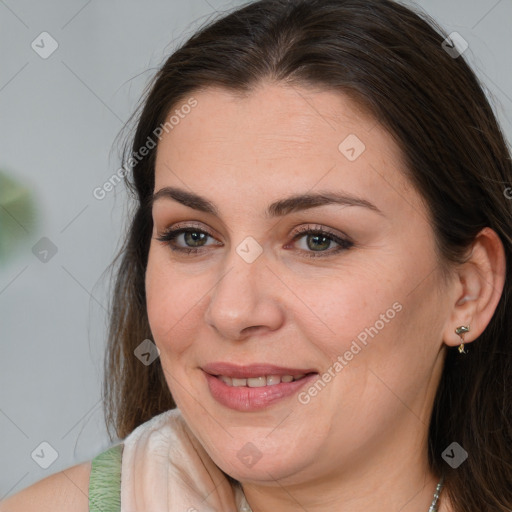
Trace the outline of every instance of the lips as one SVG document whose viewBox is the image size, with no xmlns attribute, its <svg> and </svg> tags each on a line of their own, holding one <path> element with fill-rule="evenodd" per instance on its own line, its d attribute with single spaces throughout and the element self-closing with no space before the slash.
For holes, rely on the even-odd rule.
<svg viewBox="0 0 512 512">
<path fill-rule="evenodd" d="M 306 374 L 302 374 L 294 377 L 291 375 L 271 375 L 248 378 L 233 378 L 228 376 L 222 375 L 216 377 L 223 381 L 227 386 L 241 387 L 245 386 L 250 387 L 256 387 L 271 386 L 279 384 L 282 382 L 286 382 L 286 383 L 302 379 Z"/>
<path fill-rule="evenodd" d="M 225 362 L 216 362 L 207 364 L 202 367 L 203 371 L 214 376 L 221 376 L 233 379 L 247 379 L 273 376 L 277 376 L 281 378 L 285 376 L 290 376 L 294 378 L 302 377 L 312 373 L 318 373 L 316 369 L 312 368 L 300 368 L 282 367 L 263 363 L 259 363 L 248 365 L 236 365 Z"/>
<path fill-rule="evenodd" d="M 318 372 L 311 368 L 299 368 L 283 367 L 261 363 L 241 366 L 223 362 L 206 364 L 202 367 L 211 396 L 221 405 L 234 410 L 244 412 L 253 412 L 263 409 L 294 395 L 306 386 L 318 378 Z"/>
</svg>

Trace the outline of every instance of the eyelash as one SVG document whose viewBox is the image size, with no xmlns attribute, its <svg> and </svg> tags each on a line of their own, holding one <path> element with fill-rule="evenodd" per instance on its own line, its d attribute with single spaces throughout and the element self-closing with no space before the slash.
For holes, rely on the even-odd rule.
<svg viewBox="0 0 512 512">
<path fill-rule="evenodd" d="M 339 247 L 333 250 L 317 251 L 319 252 L 299 250 L 299 252 L 306 253 L 305 256 L 312 258 L 326 257 L 334 255 L 351 248 L 354 244 L 351 240 L 341 238 L 334 234 L 322 228 L 311 228 L 309 225 L 299 229 L 292 239 L 292 243 L 306 235 L 321 235 L 339 244 Z M 213 238 L 211 234 L 201 229 L 190 226 L 176 229 L 169 229 L 165 231 L 155 239 L 162 242 L 166 245 L 173 251 L 189 254 L 191 253 L 196 254 L 202 252 L 202 248 L 178 248 L 173 246 L 172 243 L 180 234 L 189 232 L 205 234 Z"/>
</svg>

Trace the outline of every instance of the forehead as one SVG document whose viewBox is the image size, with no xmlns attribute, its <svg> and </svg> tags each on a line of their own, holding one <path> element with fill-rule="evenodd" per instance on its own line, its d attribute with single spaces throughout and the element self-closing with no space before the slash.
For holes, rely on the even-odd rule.
<svg viewBox="0 0 512 512">
<path fill-rule="evenodd" d="M 198 105 L 164 136 L 159 150 L 173 141 L 178 151 L 182 143 L 188 143 L 193 132 L 201 151 L 187 157 L 204 156 L 206 151 L 224 152 L 226 158 L 235 153 L 238 145 L 243 144 L 244 150 L 250 149 L 262 158 L 279 156 L 294 157 L 306 156 L 315 151 L 323 153 L 329 148 L 336 150 L 344 132 L 357 131 L 362 140 L 375 125 L 375 121 L 353 102 L 339 93 L 267 83 L 259 85 L 253 92 L 241 94 L 217 87 L 195 92 L 193 96 Z M 180 109 L 180 104 L 173 106 L 173 112 Z"/>
<path fill-rule="evenodd" d="M 182 114 L 179 121 L 168 133 L 164 133 L 158 145 L 155 172 L 155 192 L 163 187 L 174 185 L 189 189 L 208 197 L 214 195 L 221 196 L 219 200 L 235 202 L 245 198 L 282 197 L 284 192 L 302 193 L 317 189 L 345 190 L 360 195 L 372 195 L 376 206 L 385 208 L 385 202 L 399 206 L 397 201 L 418 202 L 402 172 L 403 164 L 401 152 L 389 133 L 347 96 L 336 92 L 315 90 L 276 84 L 265 84 L 244 96 L 219 88 L 210 88 L 190 94 L 198 103 L 188 114 Z M 173 113 L 181 108 L 178 104 L 173 107 Z"/>
</svg>

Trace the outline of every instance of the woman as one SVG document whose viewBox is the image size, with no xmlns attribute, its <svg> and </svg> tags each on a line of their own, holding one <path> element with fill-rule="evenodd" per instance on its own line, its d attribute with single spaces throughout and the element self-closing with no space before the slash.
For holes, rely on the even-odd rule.
<svg viewBox="0 0 512 512">
<path fill-rule="evenodd" d="M 166 61 L 144 99 L 129 152 L 124 153 L 127 181 L 137 201 L 120 261 L 113 298 L 105 386 L 107 420 L 122 441 L 92 461 L 56 475 L 4 501 L 2 511 L 48 509 L 147 511 L 321 510 L 380 511 L 504 511 L 512 509 L 510 364 L 511 222 L 511 162 L 507 146 L 488 101 L 461 54 L 463 47 L 436 25 L 398 4 L 387 0 L 264 0 L 250 4 L 203 28 Z"/>
</svg>

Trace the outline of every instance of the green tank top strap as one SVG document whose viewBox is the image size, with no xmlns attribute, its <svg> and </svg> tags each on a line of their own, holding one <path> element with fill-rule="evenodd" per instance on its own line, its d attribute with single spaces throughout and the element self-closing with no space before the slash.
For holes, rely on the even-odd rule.
<svg viewBox="0 0 512 512">
<path fill-rule="evenodd" d="M 89 485 L 89 512 L 120 512 L 121 498 L 120 500 L 121 480 L 121 463 L 122 459 L 123 443 L 120 443 L 97 455 L 92 461 Z"/>
</svg>

